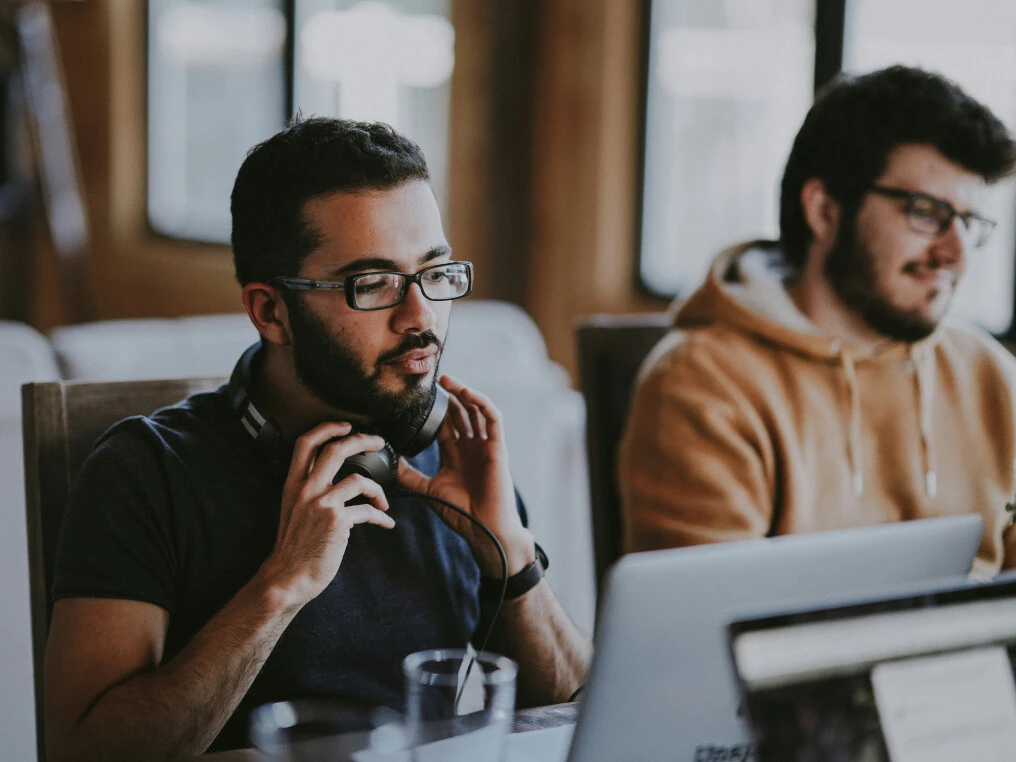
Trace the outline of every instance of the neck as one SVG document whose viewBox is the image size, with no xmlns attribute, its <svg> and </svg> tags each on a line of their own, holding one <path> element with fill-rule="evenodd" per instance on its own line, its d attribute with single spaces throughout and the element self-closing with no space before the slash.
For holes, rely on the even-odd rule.
<svg viewBox="0 0 1016 762">
<path fill-rule="evenodd" d="M 862 316 L 847 306 L 833 287 L 824 271 L 824 259 L 809 252 L 806 263 L 799 276 L 788 288 L 788 294 L 797 307 L 824 335 L 863 350 L 870 350 L 885 342 L 886 338 L 869 326 Z"/>
<path fill-rule="evenodd" d="M 291 446 L 300 435 L 324 421 L 343 421 L 358 425 L 366 424 L 366 419 L 361 415 L 338 410 L 322 402 L 307 389 L 296 374 L 291 347 L 266 347 L 260 371 L 253 380 L 254 388 L 250 391 L 261 414 L 275 421 L 287 445 Z"/>
</svg>

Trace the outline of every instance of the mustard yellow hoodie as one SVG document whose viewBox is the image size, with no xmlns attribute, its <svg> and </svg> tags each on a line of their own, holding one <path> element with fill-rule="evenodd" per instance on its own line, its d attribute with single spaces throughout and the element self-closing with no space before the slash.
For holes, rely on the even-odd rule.
<svg viewBox="0 0 1016 762">
<path fill-rule="evenodd" d="M 619 458 L 625 550 L 633 551 L 865 525 L 910 519 L 973 512 L 982 514 L 986 528 L 976 566 L 982 573 L 1016 565 L 1016 533 L 1008 531 L 1007 505 L 1016 490 L 1016 359 L 984 332 L 955 320 L 944 321 L 931 337 L 913 344 L 889 342 L 865 353 L 823 336 L 794 305 L 782 285 L 788 274 L 775 243 L 755 242 L 726 250 L 717 258 L 704 285 L 677 310 L 674 327 L 648 357 L 640 373 Z"/>
</svg>

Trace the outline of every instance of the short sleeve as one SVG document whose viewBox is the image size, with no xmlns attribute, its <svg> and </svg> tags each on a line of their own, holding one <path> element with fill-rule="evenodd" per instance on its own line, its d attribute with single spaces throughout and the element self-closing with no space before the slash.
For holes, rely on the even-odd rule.
<svg viewBox="0 0 1016 762">
<path fill-rule="evenodd" d="M 167 455 L 157 436 L 143 419 L 128 419 L 106 434 L 86 461 L 73 487 L 68 509 L 62 524 L 56 559 L 52 592 L 54 600 L 81 597 L 114 598 L 152 603 L 172 613 L 176 603 L 176 556 L 173 539 L 171 500 L 165 465 Z"/>
</svg>

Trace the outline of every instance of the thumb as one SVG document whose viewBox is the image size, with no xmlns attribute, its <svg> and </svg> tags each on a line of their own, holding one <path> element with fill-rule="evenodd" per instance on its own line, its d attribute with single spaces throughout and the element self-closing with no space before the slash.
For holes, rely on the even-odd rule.
<svg viewBox="0 0 1016 762">
<path fill-rule="evenodd" d="M 431 479 L 423 474 L 409 463 L 404 457 L 399 457 L 397 472 L 397 480 L 400 485 L 409 490 L 425 494 L 428 494 Z"/>
</svg>

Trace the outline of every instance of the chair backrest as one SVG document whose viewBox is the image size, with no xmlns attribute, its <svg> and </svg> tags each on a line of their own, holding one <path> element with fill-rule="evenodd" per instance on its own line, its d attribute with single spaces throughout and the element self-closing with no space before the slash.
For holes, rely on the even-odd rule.
<svg viewBox="0 0 1016 762">
<path fill-rule="evenodd" d="M 101 434 L 115 422 L 127 416 L 150 413 L 194 393 L 214 389 L 226 379 L 220 378 L 119 382 L 54 382 L 30 383 L 22 385 L 22 408 L 33 657 L 36 706 L 36 723 L 39 759 L 43 759 L 43 661 L 51 611 L 50 593 L 57 541 L 71 485 L 86 457 Z"/>
<path fill-rule="evenodd" d="M 587 421 L 587 442 L 594 551 L 597 586 L 599 591 L 605 571 L 621 554 L 621 507 L 616 472 L 618 445 L 626 423 L 633 384 L 641 364 L 652 348 L 666 334 L 672 318 L 665 312 L 656 313 L 628 315 L 594 315 L 580 320 L 576 328 L 580 387 L 586 401 Z"/>
</svg>

